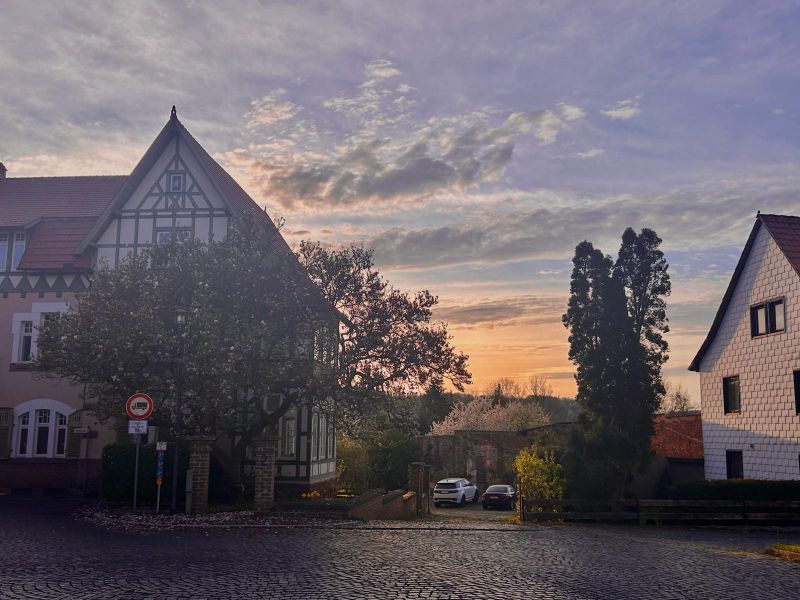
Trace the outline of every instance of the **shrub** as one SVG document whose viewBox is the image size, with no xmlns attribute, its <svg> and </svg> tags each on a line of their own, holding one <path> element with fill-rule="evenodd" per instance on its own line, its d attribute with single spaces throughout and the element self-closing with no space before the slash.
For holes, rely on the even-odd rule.
<svg viewBox="0 0 800 600">
<path fill-rule="evenodd" d="M 104 500 L 112 502 L 132 502 L 134 485 L 135 445 L 128 443 L 119 443 L 106 446 L 103 450 L 101 468 L 101 496 Z M 144 504 L 155 504 L 157 487 L 155 483 L 156 467 L 156 451 L 153 445 L 140 445 L 138 502 Z M 161 507 L 170 506 L 172 479 L 173 444 L 169 444 L 164 459 L 164 469 L 161 493 Z M 182 447 L 179 456 L 179 473 L 185 473 L 188 466 L 188 450 Z M 185 494 L 185 477 L 178 477 L 178 502 L 182 504 Z"/>
<path fill-rule="evenodd" d="M 566 482 L 562 474 L 561 466 L 555 459 L 553 452 L 548 450 L 539 451 L 534 447 L 520 451 L 514 462 L 518 483 L 518 493 L 524 498 L 534 498 L 546 500 L 557 500 L 564 498 L 566 487 Z M 537 511 L 542 509 L 538 506 Z"/>
<path fill-rule="evenodd" d="M 341 434 L 337 439 L 337 446 L 336 450 L 337 462 L 336 468 L 337 484 L 346 494 L 358 495 L 366 491 L 368 487 L 367 478 L 367 463 L 366 448 L 364 444 Z"/>
<path fill-rule="evenodd" d="M 729 480 L 711 480 L 690 482 L 679 485 L 673 488 L 671 495 L 673 499 L 684 500 L 739 500 L 762 501 L 783 501 L 800 500 L 800 481 L 773 481 L 749 479 L 731 479 Z"/>
<path fill-rule="evenodd" d="M 398 430 L 391 429 L 385 431 L 377 432 L 370 436 L 366 441 L 367 471 L 367 481 L 370 488 L 382 488 L 390 490 L 406 487 L 408 478 L 408 467 L 410 463 L 420 459 L 420 448 L 414 439 Z"/>
</svg>

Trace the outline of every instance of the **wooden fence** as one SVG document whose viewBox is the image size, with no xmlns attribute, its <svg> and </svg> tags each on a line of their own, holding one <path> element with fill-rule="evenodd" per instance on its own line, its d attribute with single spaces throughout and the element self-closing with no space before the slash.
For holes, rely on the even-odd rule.
<svg viewBox="0 0 800 600">
<path fill-rule="evenodd" d="M 626 500 L 602 503 L 594 501 L 524 499 L 520 504 L 520 517 L 523 522 L 552 521 L 591 522 L 637 522 L 641 524 L 683 523 L 689 524 L 800 524 L 800 501 L 739 501 L 717 500 L 702 501 L 690 500 Z"/>
</svg>

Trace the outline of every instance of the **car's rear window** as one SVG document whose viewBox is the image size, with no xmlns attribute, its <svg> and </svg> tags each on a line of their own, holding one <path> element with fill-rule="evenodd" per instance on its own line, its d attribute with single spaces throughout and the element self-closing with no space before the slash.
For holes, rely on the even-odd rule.
<svg viewBox="0 0 800 600">
<path fill-rule="evenodd" d="M 498 485 L 494 485 L 487 488 L 487 492 L 508 492 L 509 490 L 508 486 Z"/>
<path fill-rule="evenodd" d="M 454 489 L 458 486 L 454 483 L 437 483 L 435 488 L 444 489 Z"/>
</svg>

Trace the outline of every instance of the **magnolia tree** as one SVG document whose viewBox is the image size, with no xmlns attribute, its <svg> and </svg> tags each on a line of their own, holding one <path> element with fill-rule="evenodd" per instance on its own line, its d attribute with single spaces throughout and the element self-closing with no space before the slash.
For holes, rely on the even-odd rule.
<svg viewBox="0 0 800 600">
<path fill-rule="evenodd" d="M 430 433 L 436 435 L 450 434 L 457 430 L 519 431 L 544 425 L 549 422 L 549 418 L 538 402 L 530 398 L 511 398 L 504 404 L 498 404 L 493 396 L 482 395 L 475 397 L 467 397 L 462 401 L 456 404 L 450 413 L 441 421 L 432 424 Z"/>
<path fill-rule="evenodd" d="M 43 377 L 65 378 L 82 389 L 92 411 L 101 417 L 123 416 L 124 401 L 133 391 L 149 392 L 158 401 L 153 423 L 173 428 L 182 420 L 183 434 L 204 434 L 231 431 L 241 437 L 234 455 L 240 458 L 248 444 L 267 427 L 271 427 L 300 397 L 319 402 L 335 393 L 337 373 L 312 359 L 322 331 L 338 327 L 336 313 L 323 299 L 275 230 L 257 222 L 244 221 L 236 223 L 223 241 L 207 243 L 196 242 L 149 248 L 122 261 L 116 268 L 99 267 L 92 276 L 91 286 L 61 318 L 48 322 L 39 333 L 36 368 Z M 265 409 L 267 394 L 282 394 L 281 405 L 269 413 Z M 175 323 L 176 311 L 185 311 L 185 325 L 179 329 Z M 176 419 L 179 386 L 182 390 L 182 419 Z"/>
</svg>

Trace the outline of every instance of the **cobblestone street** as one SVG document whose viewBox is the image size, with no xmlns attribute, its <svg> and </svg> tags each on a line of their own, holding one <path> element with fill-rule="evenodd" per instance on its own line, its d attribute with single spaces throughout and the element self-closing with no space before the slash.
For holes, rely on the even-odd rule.
<svg viewBox="0 0 800 600">
<path fill-rule="evenodd" d="M 440 531 L 405 529 L 199 529 L 151 533 L 111 531 L 70 519 L 59 500 L 0 498 L 0 598 L 420 598 L 609 598 L 797 599 L 800 595 L 800 565 L 757 554 L 774 541 L 798 541 L 800 534 L 765 531 L 666 529 L 600 526 L 551 526 L 476 532 L 468 528 Z"/>
</svg>

